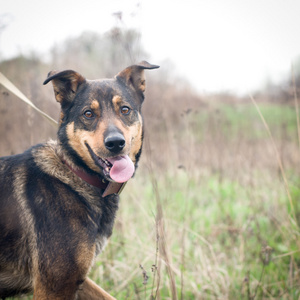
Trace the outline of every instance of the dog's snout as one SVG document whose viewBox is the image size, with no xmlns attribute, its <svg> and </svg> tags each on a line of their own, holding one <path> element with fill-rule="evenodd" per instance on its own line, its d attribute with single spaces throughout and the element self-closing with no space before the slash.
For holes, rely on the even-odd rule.
<svg viewBox="0 0 300 300">
<path fill-rule="evenodd" d="M 125 146 L 125 141 L 124 136 L 120 133 L 115 133 L 110 135 L 109 135 L 105 138 L 104 143 L 106 148 L 110 151 L 114 153 L 117 153 L 121 151 Z"/>
</svg>

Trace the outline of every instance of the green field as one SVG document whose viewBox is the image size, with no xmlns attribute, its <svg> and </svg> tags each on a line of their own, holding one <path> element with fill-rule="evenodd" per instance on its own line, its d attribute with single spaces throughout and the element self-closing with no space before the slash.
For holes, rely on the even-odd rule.
<svg viewBox="0 0 300 300">
<path fill-rule="evenodd" d="M 157 278 L 160 277 L 159 288 L 160 299 L 176 299 L 172 294 L 172 283 L 176 286 L 177 299 L 253 299 L 256 294 L 256 299 L 298 299 L 300 295 L 299 276 L 299 228 L 289 216 L 289 202 L 280 180 L 273 180 L 270 174 L 257 174 L 257 179 L 246 185 L 230 179 L 224 179 L 221 183 L 216 176 L 201 176 L 192 179 L 185 173 L 179 173 L 160 178 L 156 192 L 150 184 L 141 179 L 133 180 L 124 194 L 113 237 L 110 244 L 103 255 L 99 259 L 99 267 L 94 269 L 94 279 L 99 280 L 120 299 L 145 299 L 150 299 L 150 295 L 156 295 Z M 291 185 L 293 199 L 298 200 L 300 195 L 299 186 Z M 140 263 L 149 277 L 147 284 L 143 286 L 143 278 Z M 153 265 L 159 268 L 152 272 Z M 300 212 L 296 206 L 296 215 Z M 129 189 L 134 191 L 130 196 Z M 162 217 L 159 208 L 163 211 Z M 157 242 L 159 246 L 157 255 Z"/>
</svg>

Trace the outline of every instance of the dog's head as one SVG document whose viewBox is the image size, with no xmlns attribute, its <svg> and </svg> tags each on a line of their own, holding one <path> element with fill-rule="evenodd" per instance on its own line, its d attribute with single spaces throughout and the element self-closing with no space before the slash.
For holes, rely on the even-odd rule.
<svg viewBox="0 0 300 300">
<path fill-rule="evenodd" d="M 143 136 L 143 128 L 141 112 L 141 108 L 144 98 L 145 85 L 144 70 L 159 68 L 144 61 L 136 65 L 131 66 L 122 71 L 112 79 L 94 80 L 87 80 L 80 74 L 72 70 L 68 70 L 60 72 L 50 72 L 44 84 L 52 81 L 56 100 L 61 104 L 61 111 L 60 124 L 58 132 L 58 138 L 62 147 L 74 164 L 86 170 L 100 174 L 106 179 L 118 182 L 126 182 L 133 174 L 141 152 Z"/>
</svg>

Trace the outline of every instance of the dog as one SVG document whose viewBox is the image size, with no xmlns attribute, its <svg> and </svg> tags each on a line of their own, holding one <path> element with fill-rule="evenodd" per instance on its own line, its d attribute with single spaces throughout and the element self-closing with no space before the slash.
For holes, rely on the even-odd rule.
<svg viewBox="0 0 300 300">
<path fill-rule="evenodd" d="M 42 300 L 102 299 L 107 300 L 115 299 L 87 277 L 96 256 L 103 250 L 108 239 L 112 233 L 115 216 L 118 208 L 119 194 L 125 184 L 135 173 L 141 153 L 143 141 L 143 123 L 141 108 L 144 98 L 145 85 L 144 70 L 160 67 L 144 61 L 128 67 L 111 79 L 88 80 L 76 71 L 70 70 L 50 72 L 44 83 L 52 82 L 56 100 L 60 103 L 61 109 L 57 140 L 34 146 L 21 154 L 0 158 L 0 298 L 12 297 L 21 294 L 33 293 L 33 299 Z"/>
</svg>

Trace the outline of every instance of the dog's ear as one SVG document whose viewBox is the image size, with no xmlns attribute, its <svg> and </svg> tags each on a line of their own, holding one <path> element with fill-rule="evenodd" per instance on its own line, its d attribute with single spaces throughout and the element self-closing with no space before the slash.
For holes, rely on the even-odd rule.
<svg viewBox="0 0 300 300">
<path fill-rule="evenodd" d="M 80 85 L 86 81 L 86 79 L 80 74 L 79 73 L 72 70 L 66 70 L 61 72 L 53 71 L 49 72 L 48 77 L 44 82 L 44 86 L 46 84 L 50 81 L 52 81 L 53 86 L 56 100 L 63 106 L 65 106 L 72 102 L 76 94 L 76 92 L 79 86 Z"/>
<path fill-rule="evenodd" d="M 144 93 L 145 89 L 145 85 L 144 70 L 147 69 L 155 69 L 160 67 L 157 65 L 153 65 L 145 61 L 143 61 L 139 63 L 128 67 L 116 75 L 116 79 L 125 82 L 125 84 L 132 87 L 139 93 Z"/>
</svg>

